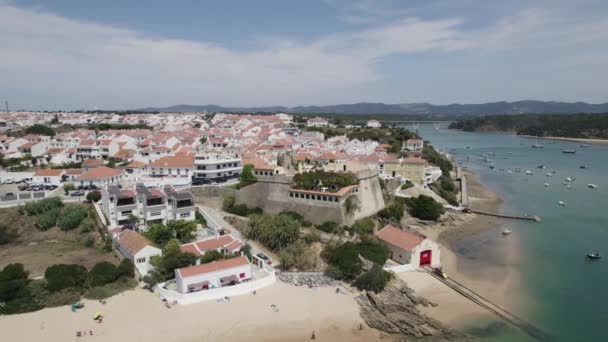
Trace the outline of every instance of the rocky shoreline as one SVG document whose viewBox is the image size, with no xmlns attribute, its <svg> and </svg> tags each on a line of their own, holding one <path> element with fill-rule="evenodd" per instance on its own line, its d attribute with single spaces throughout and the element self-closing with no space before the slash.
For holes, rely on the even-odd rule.
<svg viewBox="0 0 608 342">
<path fill-rule="evenodd" d="M 418 310 L 417 306 L 436 306 L 436 304 L 416 295 L 413 290 L 400 280 L 394 280 L 380 293 L 366 292 L 355 298 L 360 308 L 361 316 L 369 326 L 392 336 L 401 341 L 419 340 L 423 338 L 440 341 L 450 341 L 466 339 L 467 336 L 446 326 L 437 320 L 429 317 Z"/>
</svg>

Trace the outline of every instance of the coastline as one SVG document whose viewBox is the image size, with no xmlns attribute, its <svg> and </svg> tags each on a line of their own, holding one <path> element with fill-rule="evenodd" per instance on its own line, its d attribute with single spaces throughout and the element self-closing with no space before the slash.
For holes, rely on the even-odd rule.
<svg viewBox="0 0 608 342">
<path fill-rule="evenodd" d="M 578 138 L 560 137 L 556 137 L 549 136 L 545 137 L 537 137 L 540 139 L 550 140 L 563 141 L 578 142 L 593 143 L 608 144 L 608 139 L 604 139 L 584 138 Z M 529 138 L 536 138 L 535 136 L 525 135 L 520 135 L 518 136 Z"/>
<path fill-rule="evenodd" d="M 501 233 L 504 226 L 509 224 L 509 220 L 469 213 L 447 213 L 447 219 L 442 222 L 422 228 L 423 233 L 442 244 L 441 255 L 443 269 L 448 275 L 485 297 L 504 308 L 517 312 L 521 307 L 519 295 L 521 276 L 515 267 L 521 260 L 520 246 L 516 236 L 503 237 Z M 506 327 L 505 323 L 489 312 L 461 296 L 429 275 L 421 272 L 411 272 L 398 275 L 419 295 L 437 304 L 437 307 L 421 308 L 421 311 L 455 329 L 468 333 L 472 331 L 482 332 L 489 331 L 498 326 Z M 495 213 L 503 202 L 501 198 L 479 181 L 478 177 L 469 171 L 464 171 L 467 178 L 470 205 L 474 208 Z"/>
</svg>

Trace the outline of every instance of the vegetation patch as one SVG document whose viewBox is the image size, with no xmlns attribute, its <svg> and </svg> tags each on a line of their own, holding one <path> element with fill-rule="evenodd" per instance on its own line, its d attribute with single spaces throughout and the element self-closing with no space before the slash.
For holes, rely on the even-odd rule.
<svg viewBox="0 0 608 342">
<path fill-rule="evenodd" d="M 247 217 L 248 216 L 258 214 L 262 214 L 263 210 L 258 207 L 254 208 L 250 208 L 243 204 L 236 205 L 234 196 L 226 195 L 223 198 L 223 202 L 222 209 L 225 211 L 234 215 Z"/>
<path fill-rule="evenodd" d="M 349 173 L 341 173 L 329 172 L 318 170 L 313 172 L 301 173 L 296 174 L 293 179 L 294 183 L 294 188 L 304 190 L 313 190 L 320 191 L 322 187 L 328 188 L 330 192 L 336 192 L 344 187 L 358 184 L 357 178 L 353 175 Z"/>
<path fill-rule="evenodd" d="M 429 220 L 436 221 L 445 211 L 444 206 L 437 202 L 431 197 L 423 195 L 413 198 L 407 200 L 407 204 L 410 209 L 410 212 L 413 216 L 422 220 Z"/>
<path fill-rule="evenodd" d="M 295 242 L 299 237 L 301 225 L 300 222 L 288 216 L 284 215 L 257 214 L 250 216 L 248 226 L 244 233 L 245 236 L 251 239 L 258 241 L 273 251 L 278 251 L 287 246 Z"/>
<path fill-rule="evenodd" d="M 443 155 L 434 149 L 434 147 L 427 142 L 424 146 L 422 152 L 422 157 L 430 163 L 439 167 L 442 171 L 442 175 L 449 177 L 450 173 L 453 169 L 452 163 Z"/>
</svg>

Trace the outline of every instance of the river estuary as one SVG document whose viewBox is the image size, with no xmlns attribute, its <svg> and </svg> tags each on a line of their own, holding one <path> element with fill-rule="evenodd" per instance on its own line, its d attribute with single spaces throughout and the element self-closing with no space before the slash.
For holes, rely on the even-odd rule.
<svg viewBox="0 0 608 342">
<path fill-rule="evenodd" d="M 576 142 L 538 140 L 501 133 L 473 133 L 449 130 L 444 123 L 438 130 L 432 125 L 420 125 L 419 134 L 438 148 L 451 154 L 458 164 L 477 174 L 481 182 L 505 200 L 498 211 L 506 214 L 539 215 L 543 222 L 511 221 L 506 222 L 513 231 L 512 235 L 519 241 L 519 262 L 511 267 L 517 268 L 520 293 L 513 300 L 531 298 L 519 306 L 516 313 L 548 333 L 553 341 L 608 341 L 604 325 L 608 320 L 608 242 L 608 144 L 590 144 L 587 148 Z M 465 239 L 456 254 L 464 258 L 484 258 L 484 253 L 488 253 L 488 262 L 501 263 L 489 253 L 505 241 L 493 231 L 494 238 L 475 236 Z M 526 341 L 530 338 L 511 329 L 500 329 L 496 333 L 486 336 L 483 340 L 506 341 Z M 598 251 L 604 258 L 597 261 L 586 261 L 585 254 Z M 561 153 L 567 149 L 577 150 L 576 154 Z M 531 148 L 534 143 L 542 144 L 545 148 Z M 586 184 L 596 184 L 598 189 L 591 189 Z M 575 178 L 571 183 L 564 180 L 568 177 Z M 491 161 L 483 161 L 485 155 Z M 478 251 L 471 249 L 479 245 Z"/>
</svg>

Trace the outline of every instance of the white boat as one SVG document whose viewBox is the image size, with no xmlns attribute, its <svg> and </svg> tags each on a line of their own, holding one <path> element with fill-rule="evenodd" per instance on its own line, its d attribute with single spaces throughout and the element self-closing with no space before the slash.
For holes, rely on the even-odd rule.
<svg viewBox="0 0 608 342">
<path fill-rule="evenodd" d="M 565 206 L 565 202 L 561 201 L 558 201 L 558 204 L 561 206 Z"/>
<path fill-rule="evenodd" d="M 574 178 L 570 177 L 568 177 L 564 180 L 567 182 L 571 182 L 574 181 Z"/>
<path fill-rule="evenodd" d="M 502 231 L 502 235 L 508 235 L 512 233 L 512 230 L 509 228 L 506 229 Z"/>
<path fill-rule="evenodd" d="M 549 187 L 550 185 L 550 184 L 545 182 L 544 185 L 545 187 Z"/>
<path fill-rule="evenodd" d="M 553 175 L 553 173 L 549 173 L 551 172 L 547 173 L 546 174 L 547 177 L 552 177 Z"/>
<path fill-rule="evenodd" d="M 526 173 L 526 175 L 532 175 L 532 172 L 528 170 L 524 173 Z"/>
<path fill-rule="evenodd" d="M 571 186 L 569 183 L 567 186 L 567 189 L 570 189 L 571 187 Z"/>
<path fill-rule="evenodd" d="M 597 189 L 599 188 L 598 185 L 594 184 L 587 184 L 588 187 L 592 189 Z"/>
</svg>

